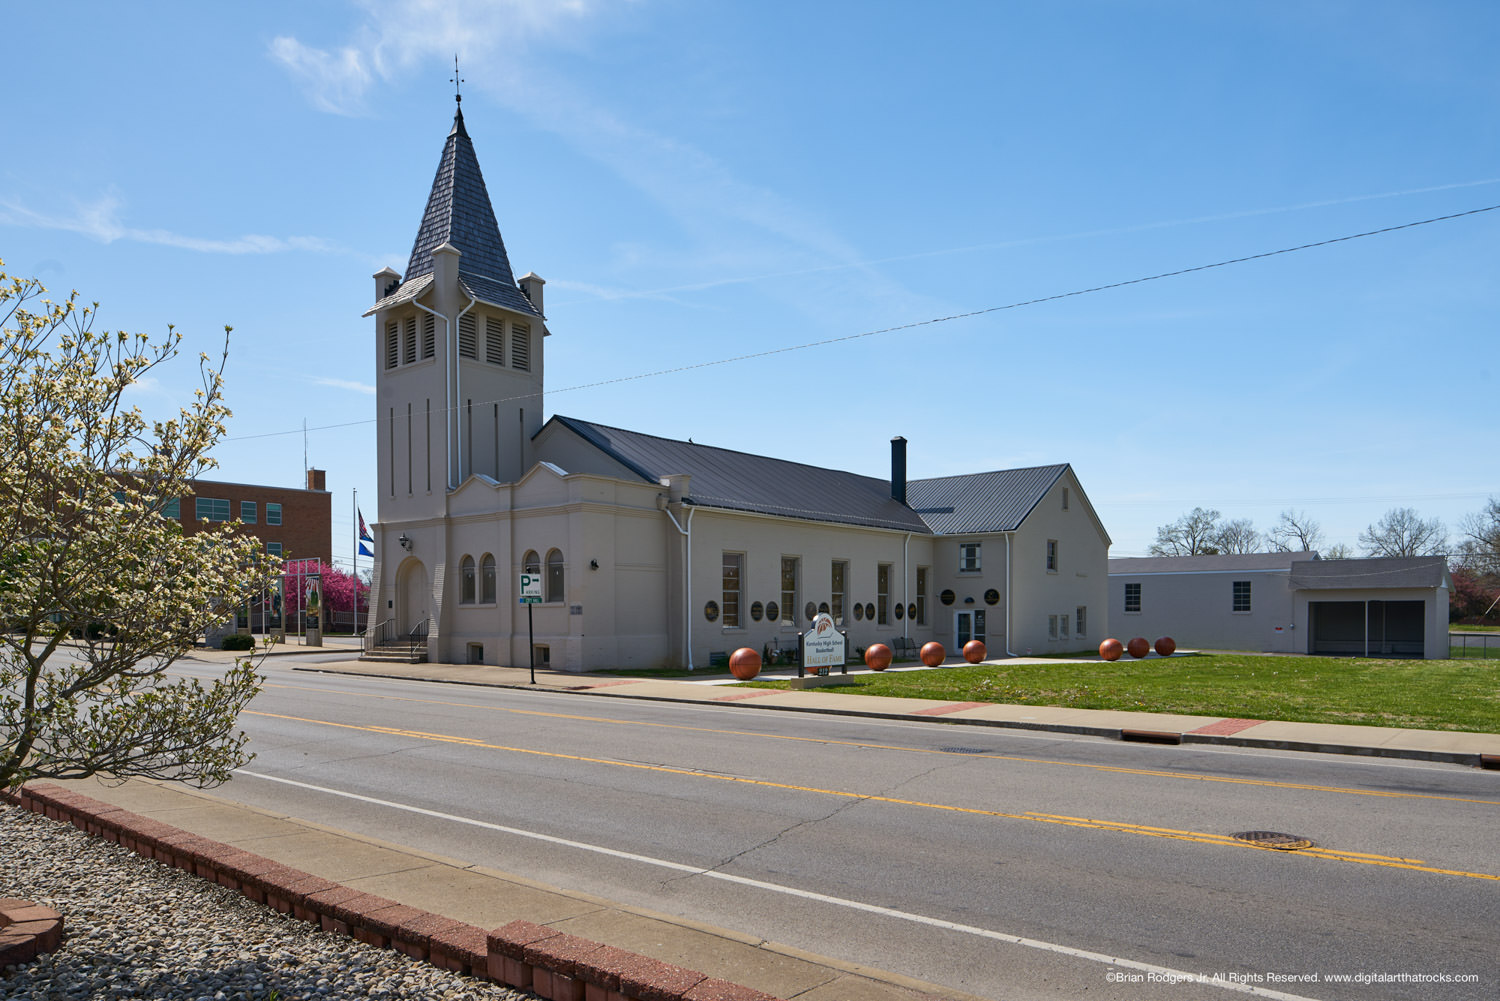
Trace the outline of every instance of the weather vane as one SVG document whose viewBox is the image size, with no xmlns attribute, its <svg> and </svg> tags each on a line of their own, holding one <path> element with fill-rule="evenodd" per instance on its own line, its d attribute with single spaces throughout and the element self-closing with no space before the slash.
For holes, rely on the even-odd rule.
<svg viewBox="0 0 1500 1001">
<path fill-rule="evenodd" d="M 461 84 L 465 80 L 459 75 L 458 56 L 459 55 L 455 54 L 455 74 L 451 81 L 455 83 L 455 101 L 460 104 L 462 99 L 460 90 Z"/>
</svg>

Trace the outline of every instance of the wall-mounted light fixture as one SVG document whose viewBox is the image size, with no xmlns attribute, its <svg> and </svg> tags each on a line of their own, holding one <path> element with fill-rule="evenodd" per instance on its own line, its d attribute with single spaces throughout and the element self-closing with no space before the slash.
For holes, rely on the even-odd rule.
<svg viewBox="0 0 1500 1001">
<path fill-rule="evenodd" d="M 596 572 L 599 568 L 599 562 L 595 559 L 591 559 L 590 564 L 590 569 Z"/>
<path fill-rule="evenodd" d="M 413 540 L 404 533 L 399 537 L 398 542 L 403 549 L 409 552 L 411 551 L 413 544 Z"/>
</svg>

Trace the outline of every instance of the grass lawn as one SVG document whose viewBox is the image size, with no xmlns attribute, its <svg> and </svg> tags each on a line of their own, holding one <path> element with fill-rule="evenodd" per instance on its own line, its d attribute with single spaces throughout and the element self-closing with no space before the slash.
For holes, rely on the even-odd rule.
<svg viewBox="0 0 1500 1001">
<path fill-rule="evenodd" d="M 1238 654 L 1202 654 L 1162 659 L 1108 662 L 966 666 L 915 672 L 850 676 L 849 683 L 818 688 L 809 691 L 982 702 L 1179 713 L 1243 718 L 1387 726 L 1422 729 L 1500 732 L 1500 659 L 1437 661 L 1265 656 Z M 755 687 L 787 688 L 786 682 L 750 682 Z"/>
</svg>

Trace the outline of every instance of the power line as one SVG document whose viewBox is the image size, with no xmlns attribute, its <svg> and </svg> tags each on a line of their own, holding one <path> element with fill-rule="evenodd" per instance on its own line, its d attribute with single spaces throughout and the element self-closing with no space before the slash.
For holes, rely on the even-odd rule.
<svg viewBox="0 0 1500 1001">
<path fill-rule="evenodd" d="M 550 391 L 554 394 L 597 388 L 731 364 L 837 344 L 949 322 L 1211 270 L 1463 218 L 1500 210 L 1499 204 L 1474 209 L 1220 261 L 1001 305 L 820 340 L 582 384 Z M 225 441 L 243 441 L 316 431 L 331 430 L 378 423 L 379 417 L 286 431 L 227 437 Z M 530 398 L 540 394 L 524 394 L 499 400 L 482 401 L 481 406 Z M 433 411 L 444 414 L 461 410 L 458 405 Z"/>
</svg>

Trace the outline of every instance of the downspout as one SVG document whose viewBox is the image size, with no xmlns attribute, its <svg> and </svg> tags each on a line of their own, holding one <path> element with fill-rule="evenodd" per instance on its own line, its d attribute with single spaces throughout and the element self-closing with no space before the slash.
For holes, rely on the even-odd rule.
<svg viewBox="0 0 1500 1001">
<path fill-rule="evenodd" d="M 1006 533 L 1007 552 L 1005 581 L 1006 585 L 1005 593 L 1006 611 L 1005 654 L 1010 657 L 1018 656 L 1009 649 L 1012 636 L 1013 615 L 1012 600 L 1012 543 L 1013 533 Z"/>
<path fill-rule="evenodd" d="M 691 591 L 691 521 L 696 508 L 688 507 L 685 520 L 686 527 L 680 524 L 667 505 L 665 496 L 661 496 L 661 508 L 667 515 L 681 535 L 685 537 L 686 554 L 685 559 L 685 585 L 684 608 L 685 641 L 687 652 L 687 668 L 690 672 L 694 670 L 691 640 L 691 626 L 692 622 L 691 609 L 692 598 Z"/>
<path fill-rule="evenodd" d="M 903 543 L 903 603 L 910 604 L 910 587 L 909 544 L 912 533 L 906 533 Z M 909 617 L 903 617 L 903 637 L 909 638 Z"/>
</svg>

